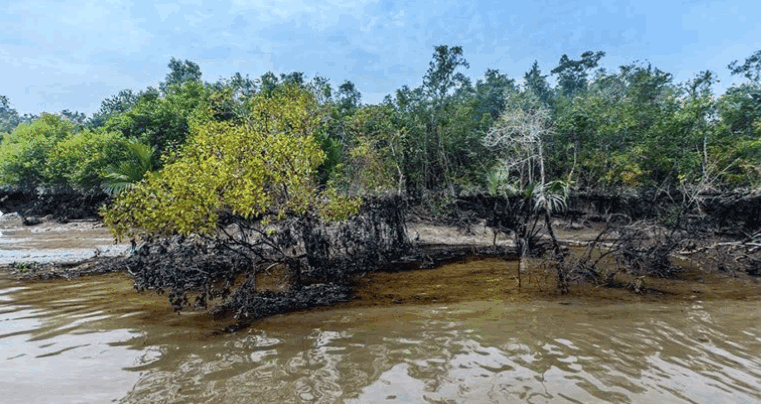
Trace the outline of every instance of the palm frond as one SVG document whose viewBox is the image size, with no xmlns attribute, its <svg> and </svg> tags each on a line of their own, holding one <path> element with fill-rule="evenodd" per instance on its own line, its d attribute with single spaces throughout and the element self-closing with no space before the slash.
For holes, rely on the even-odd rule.
<svg viewBox="0 0 761 404">
<path fill-rule="evenodd" d="M 126 149 L 128 160 L 122 162 L 117 166 L 112 166 L 105 175 L 105 180 L 102 184 L 103 190 L 111 196 L 116 196 L 123 192 L 132 188 L 145 177 L 145 175 L 153 170 L 153 160 L 155 152 L 155 148 L 135 141 L 128 140 L 123 143 Z"/>
</svg>

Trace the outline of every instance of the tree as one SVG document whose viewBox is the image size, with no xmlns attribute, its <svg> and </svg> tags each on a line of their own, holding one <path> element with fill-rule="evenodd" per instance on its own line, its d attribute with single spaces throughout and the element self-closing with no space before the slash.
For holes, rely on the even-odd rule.
<svg viewBox="0 0 761 404">
<path fill-rule="evenodd" d="M 342 114 L 349 114 L 356 110 L 360 106 L 361 98 L 361 94 L 352 82 L 347 80 L 339 86 L 337 95 L 339 108 Z"/>
<path fill-rule="evenodd" d="M 547 107 L 551 107 L 553 102 L 553 95 L 552 90 L 546 80 L 547 75 L 542 75 L 536 60 L 531 69 L 524 74 L 525 88 L 532 93 Z"/>
<path fill-rule="evenodd" d="M 87 126 L 93 129 L 103 126 L 109 118 L 118 114 L 126 112 L 134 106 L 138 101 L 141 94 L 135 93 L 129 89 L 124 89 L 118 93 L 102 101 L 99 109 L 91 118 Z"/>
<path fill-rule="evenodd" d="M 428 99 L 429 105 L 426 109 L 427 121 L 422 141 L 423 159 L 423 173 L 425 177 L 425 185 L 429 188 L 439 187 L 444 183 L 450 192 L 454 192 L 453 181 L 456 173 L 450 162 L 453 151 L 450 146 L 454 139 L 445 137 L 442 131 L 443 121 L 446 117 L 445 111 L 450 108 L 449 101 L 450 92 L 459 86 L 469 82 L 464 74 L 456 70 L 461 67 L 469 68 L 469 64 L 463 57 L 462 47 L 458 46 L 449 47 L 444 45 L 434 47 L 433 58 L 429 64 L 429 68 L 423 78 L 423 90 Z"/>
<path fill-rule="evenodd" d="M 67 109 L 65 109 L 60 112 L 61 117 L 65 119 L 74 124 L 77 129 L 80 130 L 84 127 L 87 121 L 86 114 L 76 111 L 72 112 Z"/>
<path fill-rule="evenodd" d="M 108 170 L 113 165 L 126 160 L 128 156 L 123 145 L 124 139 L 119 133 L 111 132 L 86 130 L 71 134 L 54 146 L 45 164 L 47 180 L 53 183 L 64 183 L 73 187 L 88 189 L 95 189 L 106 179 Z"/>
<path fill-rule="evenodd" d="M 463 52 L 462 47 L 458 46 L 449 47 L 444 45 L 434 47 L 433 58 L 429 64 L 429 68 L 423 78 L 423 85 L 429 97 L 434 99 L 434 109 L 446 98 L 447 94 L 459 84 L 467 80 L 466 75 L 455 71 L 460 67 L 469 68 L 469 64 L 463 57 Z"/>
<path fill-rule="evenodd" d="M 499 70 L 487 69 L 483 80 L 479 79 L 476 83 L 475 89 L 474 112 L 476 119 L 482 119 L 486 115 L 491 118 L 484 129 L 488 128 L 494 120 L 496 120 L 506 107 L 506 100 L 505 93 L 515 89 L 515 82 L 504 74 L 500 73 Z"/>
<path fill-rule="evenodd" d="M 483 140 L 484 144 L 501 152 L 500 166 L 490 175 L 491 192 L 514 198 L 508 200 L 508 215 L 513 216 L 504 221 L 509 230 L 513 232 L 522 258 L 521 267 L 525 266 L 526 260 L 538 239 L 537 223 L 540 218 L 544 219 L 545 227 L 551 238 L 556 261 L 558 287 L 562 293 L 567 293 L 568 286 L 563 266 L 564 257 L 553 231 L 550 217 L 553 212 L 564 208 L 569 183 L 557 180 L 548 182 L 546 170 L 547 149 L 554 136 L 554 130 L 549 111 L 541 107 L 534 109 L 525 110 L 518 108 L 510 108 L 503 113 Z M 511 181 L 511 177 L 517 177 L 517 181 Z M 519 268 L 519 287 L 521 268 Z"/>
<path fill-rule="evenodd" d="M 191 81 L 201 81 L 202 74 L 199 66 L 195 63 L 188 60 L 182 61 L 173 57 L 172 57 L 168 65 L 170 71 L 167 75 L 164 82 L 160 83 L 160 89 L 162 93 L 166 94 L 172 85 L 179 85 Z"/>
<path fill-rule="evenodd" d="M 278 87 L 279 81 L 276 75 L 271 72 L 267 72 L 260 77 L 259 81 L 260 85 L 261 93 L 268 96 L 273 94 Z"/>
<path fill-rule="evenodd" d="M 4 137 L 0 149 L 0 183 L 21 183 L 35 186 L 49 182 L 47 171 L 48 158 L 50 153 L 58 143 L 74 132 L 74 125 L 59 116 L 51 114 L 43 114 L 41 118 L 31 123 L 23 123 L 16 127 L 14 131 Z"/>
<path fill-rule="evenodd" d="M 20 123 L 20 119 L 18 113 L 15 109 L 11 107 L 8 99 L 6 96 L 0 95 L 0 133 L 4 132 L 9 133 Z"/>
<path fill-rule="evenodd" d="M 506 174 L 508 179 L 517 177 L 514 183 L 518 189 L 522 189 L 533 183 L 538 183 L 541 188 L 547 184 L 546 165 L 547 154 L 546 150 L 555 133 L 549 111 L 541 107 L 536 109 L 525 111 L 521 109 L 508 110 L 502 115 L 482 140 L 487 147 L 495 149 L 503 156 L 501 160 L 502 170 Z"/>
<path fill-rule="evenodd" d="M 318 104 L 324 104 L 332 100 L 332 89 L 330 83 L 330 81 L 326 78 L 318 75 L 314 76 L 309 85 L 309 87 L 314 95 Z"/>
<path fill-rule="evenodd" d="M 708 70 L 700 72 L 694 77 L 686 82 L 683 87 L 684 89 L 690 97 L 695 98 L 705 94 L 712 95 L 711 87 L 719 81 L 715 73 Z"/>
<path fill-rule="evenodd" d="M 401 133 L 394 124 L 395 112 L 391 106 L 381 106 L 369 105 L 361 108 L 345 120 L 346 141 L 347 145 L 346 155 L 340 168 L 339 185 L 344 189 L 348 189 L 353 194 L 364 194 L 374 191 L 387 191 L 397 189 L 400 193 L 404 182 L 404 175 L 402 170 L 403 156 L 401 148 Z"/>
<path fill-rule="evenodd" d="M 193 138 L 182 150 L 177 160 L 165 166 L 159 175 L 151 175 L 129 192 L 121 194 L 105 212 L 104 219 L 116 237 L 134 238 L 175 234 L 188 235 L 195 234 L 211 236 L 242 247 L 258 256 L 262 255 L 262 246 L 252 239 L 252 232 L 262 236 L 268 223 L 294 215 L 308 215 L 319 209 L 325 217 L 342 217 L 357 208 L 356 202 L 347 200 L 335 203 L 339 198 L 322 199 L 314 186 L 314 173 L 325 156 L 313 138 L 321 120 L 314 112 L 315 105 L 311 94 L 293 86 L 287 86 L 269 97 L 258 95 L 248 103 L 249 119 L 242 125 L 220 122 L 206 122 L 194 128 Z M 230 233 L 219 225 L 220 215 L 231 214 L 238 218 L 239 233 Z M 277 256 L 283 259 L 289 255 L 288 250 L 278 247 Z"/>
<path fill-rule="evenodd" d="M 290 276 L 285 285 L 300 290 L 302 268 L 327 267 L 330 244 L 319 227 L 323 220 L 342 220 L 359 211 L 361 200 L 339 195 L 335 189 L 321 190 L 315 186 L 315 173 L 324 156 L 314 137 L 321 127 L 321 118 L 313 94 L 305 89 L 289 84 L 268 95 L 258 94 L 245 103 L 248 113 L 243 123 L 207 121 L 195 121 L 192 127 L 193 136 L 182 148 L 175 159 L 156 174 L 151 173 L 133 188 L 118 195 L 112 205 L 102 211 L 105 222 L 117 238 L 127 238 L 133 241 L 151 240 L 139 248 L 133 273 L 137 287 L 169 290 L 171 301 L 178 310 L 187 300 L 185 293 L 190 290 L 200 291 L 200 305 L 205 306 L 207 299 L 227 298 L 226 307 L 243 318 L 255 317 L 257 273 L 278 266 L 285 268 Z M 362 241 L 356 231 L 348 236 L 353 246 L 340 246 L 348 251 Z M 244 281 L 232 294 L 231 286 L 243 274 Z M 170 240 L 181 249 L 166 250 Z"/>
<path fill-rule="evenodd" d="M 736 59 L 727 66 L 733 76 L 739 74 L 745 76 L 750 82 L 757 83 L 761 80 L 761 50 L 759 50 L 747 58 L 741 66 Z"/>
<path fill-rule="evenodd" d="M 176 150 L 185 143 L 189 134 L 189 120 L 197 114 L 203 117 L 209 104 L 210 94 L 209 89 L 198 81 L 190 81 L 182 84 L 175 84 L 168 88 L 165 98 L 160 98 L 158 92 L 145 92 L 140 95 L 137 101 L 128 111 L 113 115 L 102 128 L 106 131 L 113 131 L 121 133 L 125 139 L 131 139 L 155 149 L 154 165 L 159 168 L 161 164 L 161 157 Z"/>
<path fill-rule="evenodd" d="M 587 51 L 581 54 L 581 60 L 571 60 L 565 53 L 561 58 L 557 67 L 550 72 L 558 75 L 558 86 L 561 90 L 563 95 L 567 96 L 571 96 L 586 89 L 587 83 L 587 71 L 596 67 L 600 59 L 605 56 L 605 52 L 600 51 L 596 52 Z"/>
</svg>

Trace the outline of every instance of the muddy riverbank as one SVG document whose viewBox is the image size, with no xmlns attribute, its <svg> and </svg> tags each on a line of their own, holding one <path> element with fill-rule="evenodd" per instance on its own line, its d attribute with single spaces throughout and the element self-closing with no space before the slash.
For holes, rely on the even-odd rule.
<svg viewBox="0 0 761 404">
<path fill-rule="evenodd" d="M 500 233 L 496 238 L 489 228 L 479 225 L 462 228 L 437 224 L 417 222 L 408 224 L 409 237 L 419 245 L 424 261 L 392 264 L 380 272 L 355 274 L 346 279 L 350 292 L 338 301 L 329 302 L 337 307 L 357 307 L 451 303 L 486 300 L 514 301 L 561 300 L 567 297 L 558 294 L 552 270 L 540 259 L 533 259 L 521 269 L 522 284 L 518 286 L 519 261 L 516 256 L 512 240 Z M 7 218 L 0 225 L 5 233 L 1 238 L 0 254 L 13 249 L 15 255 L 1 257 L 5 260 L 0 267 L 13 279 L 26 280 L 69 279 L 82 276 L 126 271 L 128 245 L 114 245 L 107 230 L 96 221 L 76 221 L 64 224 L 49 222 L 35 226 L 26 226 Z M 580 282 L 571 285 L 570 296 L 591 301 L 628 302 L 703 299 L 755 299 L 761 296 L 760 278 L 737 272 L 727 273 L 701 267 L 699 261 L 681 260 L 684 272 L 670 279 L 654 276 L 642 277 L 620 274 L 615 284 L 606 286 Z M 578 253 L 598 235 L 604 223 L 588 223 L 584 226 L 574 225 L 568 221 L 557 221 L 556 234 L 564 245 Z M 258 274 L 256 282 L 259 291 L 278 293 L 287 292 L 287 273 L 274 269 Z M 26 252 L 22 259 L 18 259 L 22 250 Z M 307 303 L 297 309 L 313 306 Z"/>
<path fill-rule="evenodd" d="M 413 253 L 384 263 L 376 268 L 346 270 L 329 279 L 315 273 L 303 281 L 293 282 L 291 271 L 284 267 L 269 267 L 247 278 L 241 273 L 230 278 L 229 292 L 201 297 L 203 307 L 208 301 L 219 319 L 232 314 L 243 317 L 245 325 L 262 316 L 313 308 L 317 306 L 356 307 L 453 303 L 488 300 L 527 302 L 537 299 L 562 300 L 570 296 L 591 301 L 617 301 L 626 302 L 704 299 L 755 299 L 761 294 L 758 279 L 734 267 L 722 266 L 722 262 L 749 260 L 747 240 L 724 238 L 700 239 L 700 246 L 691 240 L 668 255 L 675 269 L 669 277 L 646 271 L 631 272 L 619 268 L 623 263 L 611 258 L 597 264 L 595 277 L 589 279 L 590 269 L 575 259 L 591 253 L 583 250 L 596 240 L 609 221 L 622 217 L 633 220 L 628 214 L 611 214 L 608 205 L 592 206 L 594 211 L 576 215 L 571 212 L 553 220 L 554 231 L 561 244 L 570 254 L 568 271 L 579 271 L 571 280 L 567 296 L 558 293 L 556 261 L 538 257 L 519 261 L 514 238 L 505 232 L 496 232 L 487 226 L 489 213 L 491 199 L 478 196 L 462 200 L 475 216 L 456 225 L 418 221 L 406 223 L 407 237 L 414 244 Z M 25 280 L 69 279 L 81 276 L 125 271 L 146 264 L 130 261 L 128 245 L 114 245 L 109 232 L 96 220 L 76 220 L 65 223 L 49 220 L 31 226 L 19 215 L 9 214 L 0 219 L 0 264 L 14 279 Z M 181 291 L 168 290 L 177 307 L 193 308 L 194 288 L 186 285 Z M 623 230 L 618 227 L 598 248 L 595 254 L 616 243 Z M 651 222 L 644 222 L 636 229 L 646 236 L 659 227 Z M 231 291 L 238 300 L 224 302 Z M 235 290 L 254 291 L 237 297 Z M 167 255 L 163 261 L 174 259 Z M 211 257 L 218 261 L 225 257 Z"/>
</svg>

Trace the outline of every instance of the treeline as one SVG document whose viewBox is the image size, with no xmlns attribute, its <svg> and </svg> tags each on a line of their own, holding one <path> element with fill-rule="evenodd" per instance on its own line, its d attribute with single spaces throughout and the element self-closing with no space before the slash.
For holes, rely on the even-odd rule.
<svg viewBox="0 0 761 404">
<path fill-rule="evenodd" d="M 308 78 L 297 72 L 277 76 L 271 72 L 254 79 L 239 74 L 214 82 L 204 82 L 198 64 L 172 59 L 164 82 L 140 91 L 124 90 L 102 102 L 100 109 L 91 116 L 69 111 L 38 116 L 18 115 L 5 96 L 0 98 L 0 183 L 32 187 L 66 187 L 84 191 L 100 189 L 114 195 L 133 186 L 148 174 L 182 159 L 184 145 L 195 137 L 209 140 L 220 123 L 240 127 L 254 125 L 257 111 L 265 115 L 289 113 L 265 104 L 268 99 L 286 103 L 311 120 L 303 131 L 320 147 L 315 183 L 351 194 L 394 190 L 417 196 L 433 192 L 454 195 L 463 190 L 489 190 L 493 192 L 517 192 L 535 184 L 542 187 L 555 181 L 577 190 L 606 191 L 627 188 L 682 188 L 699 192 L 761 185 L 761 50 L 728 66 L 730 72 L 746 80 L 718 95 L 712 92 L 717 76 L 708 70 L 683 83 L 674 83 L 672 75 L 648 64 L 631 63 L 611 72 L 598 66 L 605 52 L 585 52 L 576 60 L 563 55 L 556 66 L 544 74 L 536 62 L 519 83 L 499 71 L 490 69 L 474 83 L 463 73 L 469 66 L 460 47 L 437 46 L 420 87 L 403 86 L 378 105 L 362 104 L 360 91 L 348 80 L 335 89 L 325 77 Z M 288 133 L 295 123 L 285 118 L 281 132 Z"/>
</svg>

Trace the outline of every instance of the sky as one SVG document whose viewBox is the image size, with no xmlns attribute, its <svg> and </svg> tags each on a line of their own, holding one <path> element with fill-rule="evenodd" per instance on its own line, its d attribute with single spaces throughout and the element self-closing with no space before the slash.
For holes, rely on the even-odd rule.
<svg viewBox="0 0 761 404">
<path fill-rule="evenodd" d="M 632 0 L 628 1 L 467 1 L 329 0 L 325 1 L 205 0 L 166 3 L 160 1 L 0 0 L 0 91 L 20 114 L 69 110 L 93 114 L 103 100 L 123 89 L 140 90 L 164 81 L 171 57 L 198 63 L 207 82 L 229 77 L 236 72 L 255 78 L 271 70 L 277 74 L 299 71 L 310 77 L 318 74 L 331 80 L 333 88 L 350 79 L 362 93 L 364 103 L 377 103 L 403 85 L 420 86 L 436 45 L 461 46 L 471 67 L 463 72 L 475 81 L 488 69 L 495 69 L 519 80 L 536 60 L 545 75 L 556 66 L 563 53 L 576 60 L 587 50 L 607 52 L 599 64 L 610 71 L 639 60 L 674 75 L 674 82 L 683 82 L 703 70 L 713 70 L 721 80 L 715 89 L 719 94 L 742 78 L 729 76 L 727 65 L 736 59 L 742 62 L 761 47 L 761 0 L 715 1 Z"/>
</svg>

